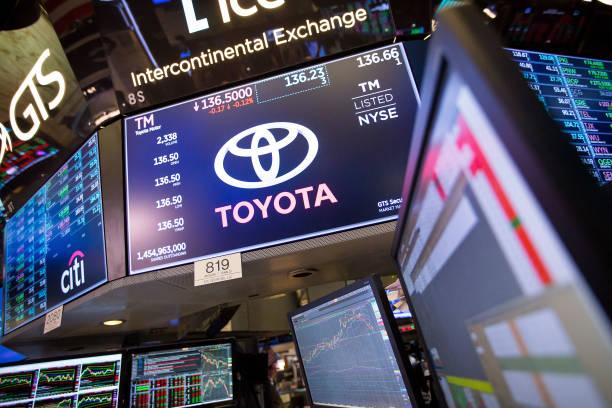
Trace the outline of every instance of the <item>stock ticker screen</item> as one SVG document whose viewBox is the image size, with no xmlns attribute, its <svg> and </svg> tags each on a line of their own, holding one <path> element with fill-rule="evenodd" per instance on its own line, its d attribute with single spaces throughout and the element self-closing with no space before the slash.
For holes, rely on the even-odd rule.
<svg viewBox="0 0 612 408">
<path fill-rule="evenodd" d="M 398 254 L 398 262 L 411 304 L 432 360 L 441 387 L 449 406 L 465 406 L 468 400 L 474 406 L 489 408 L 517 406 L 594 407 L 609 407 L 612 403 L 609 372 L 612 366 L 612 354 L 609 322 L 569 252 L 533 192 L 533 187 L 523 176 L 525 169 L 519 169 L 505 141 L 517 137 L 494 127 L 478 99 L 459 74 L 450 73 L 444 81 L 428 138 L 421 157 L 413 194 L 405 219 Z"/>
<path fill-rule="evenodd" d="M 526 51 L 522 50 L 508 49 L 512 58 L 518 65 L 530 88 L 535 91 L 550 115 L 567 135 L 571 143 L 575 148 L 581 160 L 600 184 L 612 182 L 612 61 L 589 59 Z"/>
<path fill-rule="evenodd" d="M 27 364 L 4 367 L 0 367 L 0 407 L 25 408 L 43 407 L 50 408 L 118 408 L 118 397 L 122 358 L 120 354 Z"/>
<path fill-rule="evenodd" d="M 313 403 L 322 406 L 394 408 L 411 406 L 410 398 L 391 345 L 390 335 L 384 325 L 382 313 L 379 308 L 371 286 L 367 281 L 364 286 L 360 286 L 353 291 L 295 315 L 291 317 L 296 344 L 298 348 Z"/>
<path fill-rule="evenodd" d="M 232 347 L 230 343 L 180 348 L 132 355 L 132 360 L 130 386 L 130 407 L 137 408 L 170 407 L 175 408 L 203 405 L 233 400 L 233 380 Z"/>
<path fill-rule="evenodd" d="M 4 309 L 5 332 L 10 332 L 46 312 L 69 301 L 106 281 L 106 273 L 97 135 L 94 135 L 54 174 L 34 196 L 7 221 L 4 232 L 5 248 Z"/>
<path fill-rule="evenodd" d="M 130 270 L 132 274 L 185 263 L 211 256 L 263 247 L 395 219 L 400 203 L 402 180 L 409 147 L 411 127 L 418 103 L 417 91 L 403 47 L 398 44 L 266 79 L 125 119 L 126 163 Z"/>
</svg>

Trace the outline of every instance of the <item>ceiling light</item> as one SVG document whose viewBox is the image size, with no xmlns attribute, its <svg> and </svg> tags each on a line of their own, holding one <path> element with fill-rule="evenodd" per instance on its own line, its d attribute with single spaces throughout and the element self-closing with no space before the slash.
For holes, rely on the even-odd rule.
<svg viewBox="0 0 612 408">
<path fill-rule="evenodd" d="M 120 319 L 117 319 L 113 320 L 108 320 L 103 322 L 103 325 L 108 326 L 117 326 L 122 324 L 125 323 L 125 320 Z"/>
<path fill-rule="evenodd" d="M 303 269 L 299 269 L 289 272 L 289 277 L 294 278 L 305 278 L 310 276 L 319 270 L 312 268 L 301 268 Z"/>
</svg>

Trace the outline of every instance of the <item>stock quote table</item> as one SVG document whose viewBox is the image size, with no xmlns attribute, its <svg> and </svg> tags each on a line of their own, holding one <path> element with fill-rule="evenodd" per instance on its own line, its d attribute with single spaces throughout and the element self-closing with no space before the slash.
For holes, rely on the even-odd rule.
<svg viewBox="0 0 612 408">
<path fill-rule="evenodd" d="M 121 366 L 121 355 L 110 355 L 14 366 L 0 368 L 0 407 L 27 408 L 51 407 L 72 408 L 117 408 Z"/>
<path fill-rule="evenodd" d="M 233 378 L 231 344 L 220 344 L 163 351 L 134 355 L 132 362 L 132 372 L 130 388 L 130 407 L 137 408 L 178 408 L 224 401 L 231 401 L 233 397 Z"/>
<path fill-rule="evenodd" d="M 97 136 L 93 136 L 53 175 L 33 197 L 8 220 L 5 229 L 5 276 L 4 323 L 6 332 L 16 329 L 51 309 L 65 303 L 106 280 L 101 197 Z"/>
<path fill-rule="evenodd" d="M 612 62 L 606 61 L 508 49 L 512 58 L 518 65 L 530 88 L 534 90 L 550 115 L 569 137 L 581 160 L 589 169 L 590 173 L 602 184 L 612 182 Z"/>
</svg>

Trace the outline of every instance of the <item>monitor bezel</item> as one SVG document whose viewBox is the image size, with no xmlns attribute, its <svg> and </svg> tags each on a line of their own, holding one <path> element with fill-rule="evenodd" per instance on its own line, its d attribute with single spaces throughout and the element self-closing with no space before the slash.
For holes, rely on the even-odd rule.
<svg viewBox="0 0 612 408">
<path fill-rule="evenodd" d="M 114 352 L 110 351 L 102 353 L 87 353 L 64 356 L 60 356 L 52 358 L 48 358 L 34 359 L 30 360 L 28 359 L 13 363 L 5 364 L 0 364 L 0 368 L 18 367 L 35 364 L 49 363 L 66 361 L 67 360 L 75 360 L 87 358 L 120 355 L 121 367 L 119 371 L 120 375 L 119 382 L 117 388 L 117 408 L 122 407 L 122 399 L 124 398 L 123 391 L 125 379 L 124 374 L 126 358 L 126 354 L 120 348 Z"/>
<path fill-rule="evenodd" d="M 238 380 L 236 361 L 237 350 L 236 339 L 232 338 L 220 338 L 218 339 L 192 340 L 181 342 L 168 343 L 161 345 L 156 345 L 128 347 L 124 349 L 124 359 L 125 363 L 121 366 L 126 370 L 122 374 L 123 382 L 122 402 L 121 407 L 130 407 L 131 395 L 130 391 L 132 380 L 132 363 L 135 354 L 143 354 L 161 351 L 166 351 L 179 350 L 182 348 L 201 347 L 224 344 L 229 344 L 231 348 L 232 358 L 232 400 L 220 401 L 189 406 L 191 407 L 209 407 L 213 408 L 224 407 L 234 407 L 239 399 L 237 382 Z"/>
<path fill-rule="evenodd" d="M 299 363 L 302 376 L 304 380 L 306 391 L 310 404 L 314 408 L 324 406 L 314 403 L 312 397 L 308 383 L 308 377 L 306 374 L 293 322 L 293 317 L 318 307 L 334 299 L 345 295 L 368 285 L 371 289 L 381 314 L 385 329 L 389 335 L 389 340 L 403 380 L 413 407 L 423 406 L 423 402 L 418 385 L 413 379 L 416 378 L 408 359 L 404 354 L 400 348 L 400 333 L 394 318 L 380 279 L 376 274 L 369 277 L 355 282 L 341 289 L 320 298 L 300 308 L 288 313 L 288 320 Z"/>
<path fill-rule="evenodd" d="M 446 83 L 454 70 L 474 94 L 494 129 L 503 129 L 499 137 L 565 246 L 609 319 L 612 311 L 612 291 L 606 278 L 606 266 L 612 265 L 611 252 L 605 246 L 606 238 L 604 225 L 612 225 L 612 218 L 606 210 L 607 197 L 586 170 L 569 144 L 559 143 L 563 135 L 523 79 L 495 33 L 485 25 L 484 20 L 472 6 L 458 6 L 440 12 L 440 25 L 431 39 L 422 88 L 422 101 L 415 123 L 402 194 L 403 199 L 392 247 L 392 254 L 421 341 L 434 379 L 434 391 L 439 403 L 446 406 L 435 367 L 419 324 L 419 310 L 415 309 L 408 293 L 399 262 L 399 249 L 407 218 L 418 185 L 416 181 L 422 169 L 424 155 Z M 572 214 L 582 214 L 580 223 Z"/>
</svg>

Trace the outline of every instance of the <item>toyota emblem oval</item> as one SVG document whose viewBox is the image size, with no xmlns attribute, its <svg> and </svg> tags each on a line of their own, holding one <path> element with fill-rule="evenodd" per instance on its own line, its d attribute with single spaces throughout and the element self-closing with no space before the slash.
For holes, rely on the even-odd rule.
<svg viewBox="0 0 612 408">
<path fill-rule="evenodd" d="M 253 127 L 241 132 L 230 139 L 218 152 L 214 164 L 215 172 L 220 179 L 227 184 L 238 188 L 251 189 L 263 188 L 277 185 L 293 178 L 305 170 L 314 160 L 318 151 L 318 139 L 312 131 L 304 126 L 288 122 L 274 122 Z M 288 146 L 296 140 L 299 136 L 304 137 L 308 144 L 308 151 L 304 159 L 292 170 L 279 176 L 281 150 Z M 225 168 L 225 161 L 228 153 L 237 157 L 250 158 L 255 175 L 259 178 L 259 181 L 243 181 L 229 175 Z M 269 169 L 265 169 L 260 160 L 263 155 L 271 155 L 271 161 Z M 285 130 L 287 134 L 278 141 L 271 130 L 279 129 Z M 241 141 L 250 137 L 251 139 L 250 147 L 246 148 L 238 146 Z M 262 140 L 266 142 L 263 146 L 259 146 Z"/>
</svg>

